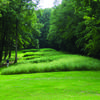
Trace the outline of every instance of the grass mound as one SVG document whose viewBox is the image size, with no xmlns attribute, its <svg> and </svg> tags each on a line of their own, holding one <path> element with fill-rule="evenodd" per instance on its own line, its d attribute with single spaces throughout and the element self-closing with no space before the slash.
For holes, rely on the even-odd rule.
<svg viewBox="0 0 100 100">
<path fill-rule="evenodd" d="M 63 55 L 63 53 L 62 52 L 58 52 L 55 50 L 54 49 L 40 49 L 39 51 L 36 52 L 26 52 L 26 53 L 24 53 L 23 57 L 24 57 L 24 59 L 26 59 L 26 60 L 35 59 L 35 62 L 36 62 L 36 59 L 35 58 L 38 58 L 41 59 L 41 61 L 44 61 L 44 58 L 46 62 L 46 58 L 48 59 L 49 57 L 51 61 L 52 58 L 54 58 L 54 56 L 59 56 L 59 55 Z M 52 57 L 53 56 L 53 57 Z M 38 60 L 38 59 L 37 59 Z M 42 60 L 43 59 L 43 60 Z"/>
<path fill-rule="evenodd" d="M 23 53 L 30 52 L 36 52 L 40 50 L 38 49 L 25 49 L 27 50 L 22 50 Z"/>
<path fill-rule="evenodd" d="M 66 54 L 60 55 L 59 54 L 55 56 L 50 56 L 46 57 L 36 58 L 32 60 L 30 60 L 27 62 L 22 64 L 18 64 L 10 67 L 8 68 L 3 69 L 1 72 L 1 74 L 16 74 L 29 73 L 33 73 L 48 72 L 66 71 L 75 71 L 79 70 L 77 71 L 93 70 L 97 71 L 100 70 L 100 61 L 96 59 L 88 57 L 77 55 Z"/>
</svg>

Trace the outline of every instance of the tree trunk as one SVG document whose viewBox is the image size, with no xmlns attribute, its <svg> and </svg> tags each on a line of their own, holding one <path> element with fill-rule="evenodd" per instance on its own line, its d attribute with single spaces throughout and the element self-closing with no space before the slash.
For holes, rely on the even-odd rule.
<svg viewBox="0 0 100 100">
<path fill-rule="evenodd" d="M 10 44 L 9 51 L 9 59 L 11 56 L 11 52 L 12 48 Z"/>
<path fill-rule="evenodd" d="M 12 46 L 13 42 L 13 38 L 12 38 L 8 41 L 10 41 L 9 44 L 9 59 L 11 56 Z"/>
<path fill-rule="evenodd" d="M 4 25 L 5 21 L 4 17 L 3 17 L 2 22 L 2 30 L 3 28 L 1 40 L 0 43 L 1 41 L 0 46 L 0 63 L 2 60 L 3 54 L 3 50 L 5 38 L 6 34 L 5 32 L 6 28 L 5 30 L 5 23 Z M 3 15 L 3 14 L 2 12 L 2 17 Z"/>
<path fill-rule="evenodd" d="M 16 17 L 16 38 L 15 51 L 15 62 L 13 63 L 17 63 L 17 52 L 18 40 L 18 21 Z"/>
<path fill-rule="evenodd" d="M 17 63 L 17 53 L 18 41 L 18 26 L 19 22 L 17 18 L 18 16 L 16 18 L 16 39 L 15 52 L 15 62 L 13 63 Z M 17 8 L 18 12 L 18 15 L 20 15 L 21 8 L 22 0 L 20 1 L 20 5 L 18 10 Z"/>
<path fill-rule="evenodd" d="M 8 45 L 9 45 L 7 40 L 7 36 L 4 38 L 6 38 L 5 41 L 4 45 L 5 43 L 5 51 L 4 58 L 5 60 L 8 54 Z"/>
<path fill-rule="evenodd" d="M 16 42 L 15 53 L 15 63 L 17 63 L 17 33 L 16 35 Z"/>
<path fill-rule="evenodd" d="M 8 49 L 7 48 L 9 47 L 5 47 L 5 53 L 4 58 L 5 60 L 8 54 Z"/>
<path fill-rule="evenodd" d="M 3 43 L 1 41 L 0 52 L 0 63 L 2 61 L 3 51 Z"/>
<path fill-rule="evenodd" d="M 100 1 L 98 0 L 97 1 L 98 4 Z"/>
</svg>

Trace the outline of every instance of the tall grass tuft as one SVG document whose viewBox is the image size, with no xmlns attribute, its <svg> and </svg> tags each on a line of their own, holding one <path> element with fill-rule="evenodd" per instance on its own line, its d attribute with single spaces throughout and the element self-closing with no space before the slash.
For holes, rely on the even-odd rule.
<svg viewBox="0 0 100 100">
<path fill-rule="evenodd" d="M 11 66 L 11 65 L 7 68 L 5 68 L 1 69 L 1 74 L 6 74 L 4 75 L 13 74 L 17 74 L 28 73 L 32 73 L 49 72 L 66 71 L 80 71 L 93 70 L 97 71 L 100 70 L 100 60 L 99 60 L 92 58 L 78 55 L 68 54 L 64 54 L 63 52 L 59 52 L 53 49 L 49 48 L 44 48 L 42 49 L 29 49 L 18 51 L 18 63 L 14 65 Z"/>
<path fill-rule="evenodd" d="M 5 74 L 6 75 L 11 74 L 15 74 L 30 73 L 35 73 L 46 72 L 50 72 L 65 71 L 76 71 L 76 70 L 80 71 L 93 70 L 97 71 L 100 70 L 100 60 L 98 60 L 96 59 L 83 56 L 75 55 L 65 55 L 67 56 L 63 56 L 58 59 L 55 57 L 51 62 L 45 62 L 41 61 L 42 59 L 41 57 L 41 60 L 37 59 L 36 60 L 37 62 L 40 61 L 39 63 L 34 63 L 34 59 L 32 64 L 31 61 L 27 63 L 23 64 L 18 64 L 14 66 L 12 66 L 8 68 L 3 69 L 1 72 L 1 74 Z M 46 59 L 44 60 L 46 61 Z"/>
</svg>

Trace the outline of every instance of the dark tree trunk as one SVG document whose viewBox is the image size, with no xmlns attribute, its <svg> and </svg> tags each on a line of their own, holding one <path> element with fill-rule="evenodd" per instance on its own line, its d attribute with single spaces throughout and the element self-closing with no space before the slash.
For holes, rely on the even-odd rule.
<svg viewBox="0 0 100 100">
<path fill-rule="evenodd" d="M 18 41 L 18 29 L 19 21 L 16 17 L 16 39 L 15 52 L 15 62 L 13 63 L 17 63 L 17 53 Z M 22 2 L 23 0 L 20 1 L 19 9 L 17 9 L 18 13 L 18 15 L 20 15 L 21 7 Z"/>
<path fill-rule="evenodd" d="M 16 17 L 16 39 L 15 52 L 15 62 L 13 63 L 17 63 L 17 52 L 18 40 L 18 21 Z"/>
<path fill-rule="evenodd" d="M 6 58 L 8 54 L 8 50 L 6 46 L 5 51 L 4 59 L 6 59 Z"/>
<path fill-rule="evenodd" d="M 3 29 L 2 34 L 1 40 L 0 43 L 1 41 L 0 46 L 0 63 L 2 61 L 3 53 L 4 44 L 5 40 L 6 33 L 5 30 L 6 30 L 5 27 L 5 21 L 4 17 L 2 17 L 2 31 Z M 3 16 L 3 13 L 1 11 L 2 15 Z"/>
<path fill-rule="evenodd" d="M 1 41 L 0 52 L 0 63 L 2 61 L 3 51 L 3 40 Z"/>
<path fill-rule="evenodd" d="M 5 38 L 5 51 L 4 58 L 5 60 L 8 54 L 8 44 L 9 46 L 7 39 L 7 35 Z"/>
<path fill-rule="evenodd" d="M 9 59 L 11 56 L 11 52 L 12 48 L 10 44 L 9 51 Z"/>
<path fill-rule="evenodd" d="M 10 38 L 12 39 L 8 41 L 10 41 L 9 44 L 9 59 L 11 56 L 12 46 L 13 42 L 13 38 Z"/>
</svg>

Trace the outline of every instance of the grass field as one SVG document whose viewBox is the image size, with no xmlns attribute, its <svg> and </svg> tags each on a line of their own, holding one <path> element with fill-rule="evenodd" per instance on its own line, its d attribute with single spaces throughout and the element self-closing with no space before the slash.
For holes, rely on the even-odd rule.
<svg viewBox="0 0 100 100">
<path fill-rule="evenodd" d="M 100 71 L 74 71 L 70 72 L 59 72 L 41 73 L 28 74 L 12 75 L 0 75 L 0 100 L 99 100 L 100 98 Z"/>
<path fill-rule="evenodd" d="M 18 51 L 18 63 L 13 65 L 9 65 L 11 66 L 7 68 L 4 68 L 1 72 L 1 74 L 6 74 L 6 75 L 11 74 L 15 74 L 32 73 L 36 73 L 47 72 L 51 72 L 68 71 L 96 71 L 100 70 L 100 60 L 89 57 L 78 55 L 68 54 L 62 53 L 64 52 L 57 51 L 53 49 L 49 48 L 45 48 L 43 49 L 30 49 Z M 14 58 L 14 54 L 13 54 L 10 60 L 11 62 Z"/>
<path fill-rule="evenodd" d="M 19 63 L 10 65 L 8 68 L 5 66 L 2 68 L 0 68 L 0 74 L 1 72 L 0 79 L 0 100 L 99 100 L 100 98 L 100 60 L 92 58 L 79 55 L 74 55 L 61 52 L 48 48 L 50 49 L 30 49 L 18 51 L 18 62 Z M 10 62 L 13 62 L 14 58 L 14 51 L 11 58 L 10 57 Z"/>
</svg>

